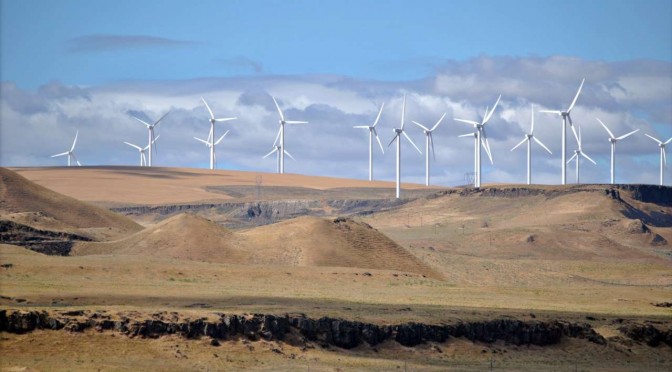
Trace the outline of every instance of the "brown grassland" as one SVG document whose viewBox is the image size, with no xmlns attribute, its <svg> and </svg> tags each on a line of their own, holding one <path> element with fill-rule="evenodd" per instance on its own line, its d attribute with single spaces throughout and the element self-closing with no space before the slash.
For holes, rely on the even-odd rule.
<svg viewBox="0 0 672 372">
<path fill-rule="evenodd" d="M 604 346 L 577 339 L 563 339 L 559 344 L 545 347 L 474 343 L 457 337 L 440 344 L 427 343 L 409 349 L 389 340 L 375 348 L 362 346 L 349 350 L 334 348 L 302 348 L 280 342 L 233 340 L 216 347 L 203 340 L 186 340 L 174 335 L 153 339 L 129 338 L 118 333 L 39 331 L 21 335 L 0 333 L 0 370 L 308 370 L 312 371 L 393 370 L 489 370 L 554 370 L 672 370 L 672 348 L 663 344 L 654 348 L 638 342 L 624 342 L 613 320 L 621 318 L 672 328 L 672 308 L 652 305 L 672 300 L 672 206 L 640 201 L 623 189 L 617 201 L 605 194 L 603 185 L 541 186 L 486 185 L 483 192 L 404 185 L 406 204 L 337 219 L 328 203 L 315 214 L 264 225 L 230 229 L 209 219 L 215 212 L 177 213 L 150 219 L 140 215 L 121 216 L 105 208 L 253 201 L 261 188 L 264 201 L 341 198 L 391 200 L 393 183 L 263 173 L 240 172 L 163 168 L 106 167 L 22 168 L 0 171 L 0 218 L 44 230 L 78 233 L 92 240 L 75 242 L 69 256 L 48 256 L 13 245 L 0 244 L 0 264 L 11 264 L 11 268 L 0 269 L 0 303 L 4 309 L 102 309 L 111 313 L 172 311 L 195 316 L 210 316 L 215 313 L 303 313 L 312 317 L 328 316 L 379 324 L 395 324 L 411 321 L 432 324 L 503 317 L 522 319 L 560 319 L 588 323 L 610 342 Z"/>
</svg>

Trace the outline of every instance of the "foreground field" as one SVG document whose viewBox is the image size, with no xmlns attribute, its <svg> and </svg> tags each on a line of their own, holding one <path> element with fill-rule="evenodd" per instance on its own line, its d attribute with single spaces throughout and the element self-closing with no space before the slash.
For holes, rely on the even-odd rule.
<svg viewBox="0 0 672 372">
<path fill-rule="evenodd" d="M 12 189 L 9 184 L 18 180 L 8 172 L 3 185 L 0 221 L 12 221 L 12 239 L 29 225 L 35 235 L 66 231 L 74 237 L 65 257 L 43 255 L 12 245 L 0 245 L 0 305 L 6 309 L 57 311 L 67 309 L 145 314 L 173 312 L 194 317 L 208 317 L 218 313 L 302 314 L 314 318 L 327 316 L 382 325 L 409 322 L 432 324 L 499 319 L 531 321 L 559 320 L 588 324 L 608 342 L 601 346 L 582 339 L 564 339 L 558 344 L 545 347 L 473 342 L 454 337 L 443 343 L 425 343 L 411 348 L 389 341 L 375 347 L 362 346 L 349 350 L 309 343 L 301 347 L 279 342 L 235 339 L 214 347 L 205 340 L 185 340 L 176 336 L 134 340 L 117 333 L 38 331 L 23 335 L 1 333 L 3 354 L 16 356 L 2 363 L 2 369 L 146 369 L 156 359 L 156 369 L 174 370 L 241 369 L 274 370 L 484 370 L 492 366 L 501 370 L 669 370 L 672 365 L 672 348 L 663 344 L 653 347 L 624 336 L 618 329 L 623 322 L 654 325 L 663 331 L 672 327 L 672 309 L 662 305 L 672 299 L 672 206 L 666 197 L 641 197 L 642 190 L 611 189 L 605 186 L 487 186 L 480 191 L 470 189 L 410 191 L 402 204 L 381 203 L 388 185 L 344 180 L 304 179 L 300 176 L 263 175 L 264 186 L 258 186 L 251 174 L 167 169 L 129 169 L 19 169 L 19 173 L 49 188 L 104 206 L 127 206 L 159 203 L 147 189 L 129 200 L 125 187 L 130 184 L 160 187 L 166 198 L 160 209 L 128 209 L 128 215 L 111 217 L 89 205 L 57 197 L 38 187 Z M 220 207 L 223 200 L 247 206 L 259 194 L 267 199 L 257 205 L 281 221 L 249 213 L 250 227 L 226 230 L 232 215 Z M 358 209 L 346 219 L 336 217 L 333 199 L 353 201 L 371 210 Z M 316 201 L 301 212 L 314 216 L 297 218 L 286 210 L 297 199 Z M 190 215 L 169 204 L 188 202 Z M 93 226 L 83 214 L 106 217 Z M 120 189 L 101 187 L 105 179 Z M 105 221 L 113 221 L 118 227 L 109 231 Z M 112 352 L 96 352 L 92 343 Z M 669 195 L 669 189 L 655 189 L 663 195 Z M 43 197 L 44 203 L 27 203 Z"/>
</svg>

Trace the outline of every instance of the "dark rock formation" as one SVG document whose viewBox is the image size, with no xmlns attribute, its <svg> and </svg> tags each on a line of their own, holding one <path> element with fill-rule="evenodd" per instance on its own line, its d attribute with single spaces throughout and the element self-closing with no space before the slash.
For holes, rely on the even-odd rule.
<svg viewBox="0 0 672 372">
<path fill-rule="evenodd" d="M 65 256 L 69 254 L 74 241 L 90 241 L 91 239 L 81 235 L 64 232 L 37 229 L 30 226 L 7 220 L 0 220 L 0 243 L 16 245 L 22 246 L 40 253 Z"/>
<path fill-rule="evenodd" d="M 235 338 L 245 338 L 249 340 L 285 340 L 291 343 L 316 342 L 323 346 L 334 346 L 347 349 L 356 347 L 364 343 L 374 346 L 391 338 L 403 346 L 411 347 L 428 342 L 442 343 L 451 337 L 463 337 L 475 342 L 493 343 L 500 340 L 513 345 L 550 345 L 558 343 L 562 337 L 582 338 L 594 343 L 605 345 L 605 339 L 594 331 L 589 324 L 581 324 L 558 321 L 551 322 L 498 319 L 488 321 L 462 322 L 456 324 L 430 325 L 415 322 L 396 325 L 378 325 L 327 317 L 312 319 L 302 315 L 288 315 L 280 316 L 260 314 L 246 315 L 220 315 L 219 319 L 213 321 L 206 318 L 192 319 L 167 318 L 162 316 L 155 316 L 151 319 L 132 319 L 122 314 L 118 320 L 112 320 L 110 316 L 86 311 L 49 312 L 6 310 L 0 310 L 0 330 L 12 333 L 24 333 L 39 329 L 62 329 L 72 332 L 81 332 L 88 329 L 102 331 L 115 331 L 131 337 L 156 338 L 164 335 L 177 334 L 188 339 L 204 337 L 220 340 Z M 628 336 L 634 339 L 642 339 L 652 346 L 671 338 L 670 333 L 661 333 L 652 327 L 641 330 L 636 327 L 628 329 Z M 286 338 L 289 333 L 299 337 Z"/>
<path fill-rule="evenodd" d="M 636 341 L 643 342 L 652 347 L 656 347 L 663 343 L 667 344 L 668 346 L 672 347 L 672 329 L 662 331 L 649 324 L 644 324 L 630 323 L 632 324 L 627 324 L 619 328 L 619 331 L 626 336 Z"/>
</svg>

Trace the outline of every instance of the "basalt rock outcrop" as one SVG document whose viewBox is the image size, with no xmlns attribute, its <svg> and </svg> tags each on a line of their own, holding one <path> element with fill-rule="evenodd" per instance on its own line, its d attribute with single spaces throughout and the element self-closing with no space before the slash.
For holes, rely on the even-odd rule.
<svg viewBox="0 0 672 372">
<path fill-rule="evenodd" d="M 334 346 L 349 349 L 365 344 L 374 346 L 388 340 L 394 340 L 400 344 L 409 347 L 428 342 L 443 342 L 452 337 L 465 338 L 475 342 L 492 343 L 500 340 L 512 345 L 535 345 L 542 346 L 556 344 L 564 337 L 585 339 L 596 344 L 605 345 L 605 339 L 594 331 L 589 324 L 558 321 L 526 321 L 511 319 L 497 319 L 486 321 L 462 322 L 451 324 L 431 325 L 419 323 L 408 323 L 393 325 L 379 325 L 327 317 L 313 319 L 301 314 L 297 315 L 288 314 L 280 316 L 264 314 L 230 315 L 218 313 L 195 319 L 184 318 L 176 313 L 157 313 L 145 318 L 136 314 L 81 311 L 34 311 L 0 310 L 0 331 L 22 334 L 39 329 L 81 332 L 90 329 L 102 332 L 107 331 L 121 333 L 131 337 L 154 338 L 174 334 L 190 339 L 205 337 L 220 340 L 243 338 L 250 340 L 276 340 L 296 344 L 316 343 L 324 347 Z"/>
</svg>

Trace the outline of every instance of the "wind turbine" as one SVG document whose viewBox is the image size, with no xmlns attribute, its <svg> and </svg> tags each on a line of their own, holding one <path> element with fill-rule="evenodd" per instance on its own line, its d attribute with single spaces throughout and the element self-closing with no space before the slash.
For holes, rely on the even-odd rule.
<svg viewBox="0 0 672 372">
<path fill-rule="evenodd" d="M 561 168 L 562 170 L 561 181 L 563 185 L 566 184 L 566 128 L 568 120 L 572 130 L 577 141 L 579 141 L 575 130 L 573 124 L 570 113 L 573 108 L 574 107 L 582 89 L 585 79 L 584 78 L 581 83 L 579 88 L 572 102 L 569 107 L 566 111 L 552 110 L 543 110 L 539 112 L 556 114 L 562 116 L 563 123 L 562 128 L 562 157 Z"/>
<path fill-rule="evenodd" d="M 307 124 L 307 121 L 292 121 L 286 120 L 283 113 L 274 97 L 272 97 L 280 117 L 279 123 L 280 127 L 277 135 L 274 144 L 280 139 L 280 145 L 279 143 L 280 148 L 285 149 L 284 138 L 285 137 L 284 132 L 284 128 L 285 124 Z M 280 173 L 284 175 L 284 155 L 287 151 L 279 151 L 280 161 Z"/>
<path fill-rule="evenodd" d="M 222 141 L 224 137 L 228 134 L 229 130 L 227 130 L 216 142 L 212 142 L 212 135 L 208 136 L 208 140 L 204 140 L 196 137 L 192 137 L 198 141 L 203 143 L 209 148 L 212 155 L 211 164 L 211 168 L 209 169 L 214 169 L 216 166 L 216 154 L 213 149 L 217 145 Z"/>
<path fill-rule="evenodd" d="M 369 181 L 372 181 L 373 168 L 372 164 L 373 140 L 374 135 L 380 147 L 383 154 L 384 154 L 384 150 L 381 142 L 378 136 L 375 128 L 381 116 L 384 105 L 384 103 L 382 103 L 379 112 L 372 126 L 355 126 L 352 128 L 360 128 L 369 130 Z"/>
<path fill-rule="evenodd" d="M 603 126 L 610 136 L 609 140 L 611 145 L 611 184 L 615 184 L 615 154 L 616 142 L 629 136 L 640 130 L 638 129 L 633 131 L 619 137 L 615 137 L 606 125 L 598 118 L 596 118 L 599 123 Z"/>
<path fill-rule="evenodd" d="M 274 144 L 274 149 L 270 152 L 264 156 L 263 155 L 262 159 L 266 158 L 272 154 L 277 153 L 276 157 L 277 161 L 277 171 L 279 174 L 281 169 L 280 166 L 280 160 L 281 160 L 280 156 L 280 152 L 282 148 L 280 145 Z M 281 151 L 288 156 L 293 160 L 295 160 L 295 159 L 290 153 L 285 150 Z"/>
<path fill-rule="evenodd" d="M 402 109 L 401 119 L 401 123 L 400 128 L 394 128 L 395 135 L 391 142 L 388 144 L 388 148 L 396 139 L 396 147 L 397 151 L 396 158 L 396 198 L 400 198 L 400 168 L 401 146 L 401 140 L 400 138 L 402 134 L 406 137 L 408 141 L 412 144 L 419 153 L 422 154 L 421 150 L 417 147 L 411 139 L 404 131 L 404 127 L 406 99 L 406 94 L 404 94 Z"/>
<path fill-rule="evenodd" d="M 68 167 L 72 166 L 71 165 L 71 159 L 75 160 L 78 166 L 81 166 L 81 164 L 76 157 L 74 153 L 74 151 L 76 144 L 78 136 L 78 132 L 77 130 L 75 138 L 71 147 L 70 150 L 59 154 L 54 155 L 50 156 L 53 158 L 67 155 L 68 157 Z"/>
<path fill-rule="evenodd" d="M 533 135 L 534 125 L 534 105 L 532 105 L 531 116 L 531 128 L 529 133 L 525 135 L 524 139 L 510 150 L 511 151 L 515 150 L 516 148 L 520 146 L 527 141 L 527 184 L 530 185 L 531 183 L 531 141 L 532 139 L 545 149 L 549 154 L 553 153 L 539 140 Z"/>
<path fill-rule="evenodd" d="M 481 152 L 478 143 L 482 144 L 492 164 L 494 164 L 491 153 L 485 130 L 485 126 L 491 118 L 501 98 L 500 94 L 493 108 L 489 112 L 487 107 L 486 110 L 485 115 L 480 123 L 475 121 L 455 118 L 453 120 L 473 125 L 474 129 L 476 129 L 475 136 L 475 187 L 480 188 L 481 184 Z M 470 136 L 471 134 L 459 136 L 461 137 Z"/>
<path fill-rule="evenodd" d="M 596 165 L 596 162 L 583 152 L 582 148 L 581 135 L 581 130 L 579 126 L 578 135 L 578 149 L 574 151 L 574 155 L 566 162 L 569 163 L 576 158 L 576 183 L 579 184 L 580 182 L 580 156 L 582 156 L 589 160 L 591 162 Z"/>
<path fill-rule="evenodd" d="M 152 124 L 150 124 L 142 120 L 137 117 L 133 116 L 134 118 L 142 123 L 147 127 L 148 131 L 148 143 L 149 153 L 147 165 L 151 167 L 152 165 L 152 152 L 157 150 L 153 148 L 153 144 L 156 140 L 154 133 L 154 129 L 161 121 L 164 118 L 170 113 L 168 112 Z"/>
<path fill-rule="evenodd" d="M 216 160 L 215 157 L 215 147 L 217 143 L 214 142 L 215 132 L 215 125 L 214 127 L 215 122 L 224 122 L 237 119 L 237 117 L 227 118 L 215 118 L 213 111 L 211 109 L 203 97 L 201 99 L 205 105 L 210 115 L 210 120 L 209 118 L 210 126 L 210 134 L 208 138 L 210 151 L 210 169 L 214 169 Z"/>
<path fill-rule="evenodd" d="M 657 142 L 660 149 L 660 185 L 663 185 L 664 177 L 664 168 L 666 164 L 666 154 L 665 149 L 666 145 L 672 142 L 672 137 L 665 142 L 663 142 L 647 134 L 644 134 L 648 137 L 652 139 Z"/>
<path fill-rule="evenodd" d="M 430 170 L 429 161 L 430 143 L 431 145 L 431 152 L 435 161 L 435 155 L 433 139 L 432 133 L 440 124 L 445 117 L 446 113 L 444 113 L 434 126 L 430 129 L 419 123 L 415 121 L 412 122 L 421 128 L 422 128 L 426 136 L 426 162 L 425 166 L 426 170 L 426 186 L 429 186 Z"/>
<path fill-rule="evenodd" d="M 146 152 L 149 148 L 149 145 L 143 148 L 134 144 L 127 142 L 123 142 L 126 144 L 138 150 L 140 154 L 140 165 L 141 167 L 146 165 L 147 161 L 145 154 L 145 150 Z M 153 142 L 157 141 L 161 135 L 157 135 Z"/>
</svg>

